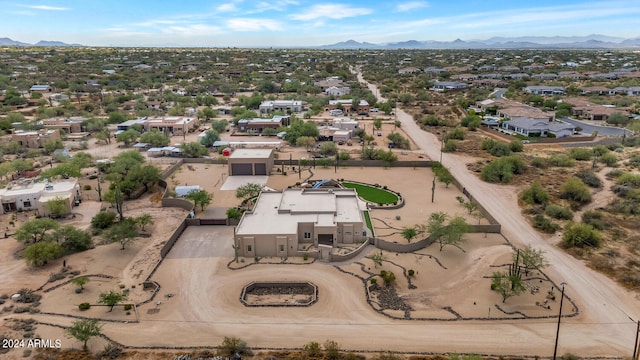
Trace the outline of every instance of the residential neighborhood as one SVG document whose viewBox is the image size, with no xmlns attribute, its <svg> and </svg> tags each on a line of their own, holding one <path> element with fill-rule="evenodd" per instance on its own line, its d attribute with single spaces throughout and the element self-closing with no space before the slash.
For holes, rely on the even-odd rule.
<svg viewBox="0 0 640 360">
<path fill-rule="evenodd" d="M 640 286 L 637 264 L 640 121 L 640 53 L 617 49 L 401 48 L 181 48 L 4 46 L 0 48 L 0 203 L 0 222 L 6 233 L 0 245 L 1 336 L 5 339 L 45 336 L 65 338 L 61 352 L 73 358 L 82 351 L 107 358 L 112 351 L 142 358 L 159 354 L 248 358 L 456 359 L 481 353 L 493 358 L 551 358 L 550 345 L 558 321 L 570 322 L 571 334 L 561 333 L 560 346 L 565 358 L 627 358 L 640 311 L 636 299 Z M 105 324 L 87 342 L 68 334 L 78 321 Z M 254 355 L 221 352 L 222 343 L 251 345 Z M 32 318 L 38 334 L 11 324 Z M 336 357 L 324 357 L 338 342 L 342 347 Z M 22 348 L 0 353 L 23 357 Z M 477 323 L 487 330 L 482 335 L 474 334 Z M 374 327 L 374 338 L 361 336 Z M 39 301 L 24 302 L 35 294 Z"/>
</svg>

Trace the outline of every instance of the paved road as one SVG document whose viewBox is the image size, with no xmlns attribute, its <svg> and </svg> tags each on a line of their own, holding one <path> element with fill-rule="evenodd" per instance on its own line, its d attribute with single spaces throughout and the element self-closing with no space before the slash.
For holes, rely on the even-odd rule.
<svg viewBox="0 0 640 360">
<path fill-rule="evenodd" d="M 497 99 L 505 99 L 504 96 L 504 95 L 508 90 L 509 89 L 501 88 L 497 88 L 489 95 Z"/>
<path fill-rule="evenodd" d="M 501 224 L 503 235 L 518 247 L 529 245 L 544 251 L 551 266 L 544 271 L 557 283 L 567 282 L 566 294 L 577 303 L 581 313 L 579 317 L 564 321 L 572 323 L 570 332 L 566 330 L 561 333 L 560 345 L 561 353 L 570 352 L 585 356 L 595 354 L 587 349 L 588 344 L 599 344 L 604 354 L 612 356 L 628 356 L 632 354 L 635 335 L 635 326 L 634 321 L 640 318 L 640 306 L 636 299 L 636 295 L 627 291 L 605 276 L 590 269 L 554 244 L 560 239 L 556 237 L 545 238 L 531 227 L 521 214 L 517 201 L 517 189 L 507 186 L 490 184 L 482 181 L 474 174 L 467 171 L 466 164 L 475 160 L 450 153 L 444 153 L 442 162 L 456 178 Z M 486 338 L 478 351 L 490 351 L 495 348 L 504 351 L 516 351 L 516 347 L 529 346 L 532 353 L 540 353 L 540 346 L 548 341 L 548 333 L 533 331 L 530 324 L 486 324 L 493 330 L 503 331 L 504 337 Z M 410 115 L 397 108 L 398 120 L 402 121 L 402 127 L 418 146 L 432 159 L 437 159 L 440 155 L 440 141 L 432 134 L 421 130 Z M 461 324 L 453 330 L 433 324 L 434 335 L 443 339 L 471 339 L 478 326 Z M 505 337 L 516 339 L 523 337 L 527 339 L 526 345 L 514 341 L 511 348 L 505 342 Z M 359 82 L 364 82 L 362 75 L 358 74 Z M 370 89 L 375 90 L 375 85 L 368 84 Z M 550 350 L 553 344 L 548 343 Z"/>
<path fill-rule="evenodd" d="M 622 137 L 626 133 L 627 137 L 628 136 L 632 135 L 632 132 L 623 128 L 614 127 L 610 126 L 602 126 L 594 125 L 577 120 L 569 118 L 561 118 L 557 120 L 559 120 L 582 128 L 581 133 L 586 134 L 591 134 L 596 131 L 597 131 L 600 136 L 617 136 Z"/>
</svg>

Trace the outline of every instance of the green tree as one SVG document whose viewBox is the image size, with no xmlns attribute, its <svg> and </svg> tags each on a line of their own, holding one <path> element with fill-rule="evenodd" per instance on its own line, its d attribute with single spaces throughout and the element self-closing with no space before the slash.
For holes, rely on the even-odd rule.
<svg viewBox="0 0 640 360">
<path fill-rule="evenodd" d="M 87 352 L 87 342 L 93 337 L 100 336 L 102 328 L 97 319 L 83 319 L 79 320 L 76 320 L 71 326 L 66 328 L 65 331 L 69 337 L 72 337 L 82 342 L 83 342 L 83 350 Z"/>
<path fill-rule="evenodd" d="M 416 237 L 418 233 L 416 227 L 404 227 L 401 232 L 402 237 L 410 243 L 412 239 Z"/>
<path fill-rule="evenodd" d="M 139 225 L 142 231 L 145 231 L 145 226 L 154 224 L 154 221 L 152 217 L 149 213 L 143 213 L 135 218 L 134 220 L 137 225 Z"/>
<path fill-rule="evenodd" d="M 200 144 L 201 144 L 206 147 L 212 147 L 215 142 L 220 140 L 219 132 L 214 129 L 210 129 L 205 132 L 203 137 L 200 140 Z"/>
<path fill-rule="evenodd" d="M 492 278 L 491 289 L 496 292 L 502 296 L 502 302 L 504 303 L 508 298 L 522 294 L 526 290 L 520 276 L 513 274 L 511 275 L 506 273 L 500 272 L 493 272 Z"/>
<path fill-rule="evenodd" d="M 214 122 L 211 124 L 211 128 L 219 133 L 225 132 L 228 122 L 228 121 L 223 119 Z"/>
<path fill-rule="evenodd" d="M 226 212 L 226 215 L 228 219 L 239 219 L 241 218 L 243 213 L 242 212 L 240 209 L 236 208 L 228 208 Z"/>
<path fill-rule="evenodd" d="M 126 218 L 121 221 L 113 225 L 104 233 L 104 237 L 109 243 L 118 242 L 121 244 L 121 250 L 124 250 L 126 244 L 132 241 L 138 236 L 138 232 L 133 219 Z"/>
<path fill-rule="evenodd" d="M 382 119 L 378 118 L 377 118 L 373 120 L 373 123 L 374 129 L 378 130 L 381 129 L 382 125 Z"/>
<path fill-rule="evenodd" d="M 430 238 L 435 241 L 437 241 L 444 235 L 445 229 L 445 223 L 448 217 L 444 212 L 436 212 L 431 214 L 427 224 L 427 229 L 430 234 Z"/>
<path fill-rule="evenodd" d="M 64 179 L 74 178 L 78 178 L 82 177 L 80 169 L 77 165 L 71 162 L 64 162 L 66 163 L 59 164 L 52 168 L 44 170 L 39 177 L 51 179 L 59 176 Z"/>
<path fill-rule="evenodd" d="M 55 230 L 59 228 L 59 223 L 54 220 L 47 218 L 42 218 L 38 219 L 34 219 L 26 222 L 20 227 L 16 233 L 16 240 L 27 243 L 30 241 L 37 243 L 45 239 L 45 235 L 47 231 L 51 230 Z"/>
<path fill-rule="evenodd" d="M 394 143 L 394 147 L 401 149 L 410 149 L 410 141 L 399 133 L 392 133 L 387 136 L 387 137 L 390 141 Z"/>
<path fill-rule="evenodd" d="M 385 164 L 385 166 L 390 166 L 393 162 L 397 161 L 397 155 L 394 154 L 391 150 L 385 151 L 381 149 L 380 148 L 376 155 L 376 158 L 383 161 Z"/>
<path fill-rule="evenodd" d="M 104 128 L 95 134 L 97 140 L 103 141 L 104 143 L 109 144 L 111 143 L 111 134 L 109 129 L 108 128 Z"/>
<path fill-rule="evenodd" d="M 314 147 L 316 143 L 316 141 L 314 137 L 306 136 L 301 136 L 297 138 L 296 139 L 295 145 L 300 147 L 304 146 L 308 152 L 310 148 Z"/>
<path fill-rule="evenodd" d="M 262 185 L 255 183 L 248 183 L 241 186 L 236 189 L 236 198 L 242 199 L 244 202 L 250 199 L 257 197 L 263 189 Z"/>
<path fill-rule="evenodd" d="M 121 133 L 116 136 L 116 140 L 119 142 L 123 142 L 126 148 L 127 147 L 128 147 L 138 139 L 139 133 L 133 129 L 129 129 Z"/>
<path fill-rule="evenodd" d="M 607 123 L 615 125 L 625 125 L 629 123 L 630 122 L 630 118 L 618 112 L 617 112 L 610 114 L 606 121 Z"/>
<path fill-rule="evenodd" d="M 171 140 L 167 136 L 156 129 L 152 130 L 153 131 L 143 133 L 140 137 L 139 141 L 142 143 L 146 143 L 151 145 L 153 147 L 160 147 L 167 146 Z"/>
<path fill-rule="evenodd" d="M 147 165 L 141 166 L 139 165 L 132 168 L 126 176 L 125 180 L 138 184 L 143 184 L 145 191 L 149 191 L 150 186 L 162 179 L 162 175 L 160 171 L 156 166 L 152 165 Z"/>
<path fill-rule="evenodd" d="M 71 280 L 71 283 L 79 287 L 80 289 L 84 289 L 84 285 L 88 283 L 90 281 L 89 277 L 85 276 L 80 276 L 76 277 Z"/>
<path fill-rule="evenodd" d="M 108 291 L 110 292 L 103 292 L 99 294 L 98 304 L 103 304 L 110 307 L 109 312 L 111 312 L 114 306 L 126 299 L 126 295 L 125 294 L 113 291 Z"/>
<path fill-rule="evenodd" d="M 63 254 L 63 250 L 59 243 L 52 242 L 48 242 L 44 241 L 46 242 L 41 242 L 30 245 L 24 250 L 24 257 L 27 262 L 32 265 L 37 266 L 42 266 L 46 265 L 49 261 L 60 258 Z"/>
<path fill-rule="evenodd" d="M 204 156 L 209 154 L 209 150 L 200 143 L 198 142 L 190 142 L 181 144 L 180 148 L 184 157 L 191 158 L 196 158 Z"/>
<path fill-rule="evenodd" d="M 50 155 L 51 154 L 57 149 L 63 149 L 64 145 L 61 139 L 51 139 L 44 142 L 43 146 L 45 153 Z"/>
<path fill-rule="evenodd" d="M 222 356 L 230 357 L 235 356 L 235 354 L 248 356 L 252 355 L 252 352 L 245 341 L 235 337 L 225 337 L 222 343 L 217 347 Z"/>
<path fill-rule="evenodd" d="M 91 220 L 91 224 L 94 229 L 105 229 L 111 226 L 114 222 L 117 214 L 109 211 L 101 211 L 96 214 Z"/>
<path fill-rule="evenodd" d="M 439 238 L 438 241 L 440 245 L 440 252 L 447 245 L 455 246 L 459 248 L 464 239 L 463 237 L 465 233 L 468 233 L 471 229 L 470 225 L 466 223 L 466 221 L 462 216 L 456 216 L 449 221 L 447 225 L 444 229 L 442 234 Z"/>
<path fill-rule="evenodd" d="M 213 194 L 207 192 L 207 191 L 203 190 L 200 190 L 196 191 L 192 191 L 187 194 L 186 197 L 187 198 L 193 201 L 195 206 L 199 206 L 201 207 L 201 211 L 203 211 L 206 206 L 210 204 L 213 198 Z"/>
<path fill-rule="evenodd" d="M 326 141 L 321 144 L 319 150 L 321 154 L 328 156 L 333 156 L 338 152 L 338 148 L 336 144 L 334 142 Z"/>
<path fill-rule="evenodd" d="M 59 218 L 67 214 L 69 209 L 67 207 L 67 201 L 60 197 L 55 197 L 54 199 L 50 199 L 45 203 L 45 207 L 49 213 L 52 218 Z"/>
<path fill-rule="evenodd" d="M 79 229 L 72 225 L 65 225 L 54 231 L 51 235 L 51 240 L 61 244 L 63 250 L 67 253 L 73 253 L 87 250 L 91 247 L 92 243 L 91 235 L 87 232 Z"/>
<path fill-rule="evenodd" d="M 544 251 L 535 249 L 528 244 L 524 249 L 520 249 L 519 253 L 513 253 L 513 261 L 518 267 L 520 262 L 524 266 L 526 270 L 535 269 L 541 269 L 548 266 L 548 262 L 544 255 Z"/>
</svg>

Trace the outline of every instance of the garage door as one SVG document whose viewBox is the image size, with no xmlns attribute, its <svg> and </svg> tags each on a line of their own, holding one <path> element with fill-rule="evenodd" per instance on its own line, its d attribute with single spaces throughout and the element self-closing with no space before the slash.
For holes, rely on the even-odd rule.
<svg viewBox="0 0 640 360">
<path fill-rule="evenodd" d="M 233 176 L 249 175 L 253 175 L 253 171 L 252 173 L 253 168 L 252 164 L 232 164 L 231 167 L 231 171 Z"/>
<path fill-rule="evenodd" d="M 255 175 L 267 175 L 266 164 L 264 163 L 255 163 Z"/>
</svg>

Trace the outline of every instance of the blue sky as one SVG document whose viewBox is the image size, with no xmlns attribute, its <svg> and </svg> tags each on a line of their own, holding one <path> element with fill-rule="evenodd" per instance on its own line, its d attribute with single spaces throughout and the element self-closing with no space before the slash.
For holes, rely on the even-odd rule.
<svg viewBox="0 0 640 360">
<path fill-rule="evenodd" d="M 640 37 L 640 0 L 579 1 L 569 0 L 506 1 L 502 0 L 479 0 L 469 1 L 447 0 L 369 1 L 245 0 L 207 1 L 203 0 L 109 0 L 28 0 L 12 1 L 0 0 L 0 36 L 31 43 L 41 40 L 54 40 L 98 46 L 208 46 L 212 47 L 281 46 L 316 46 L 350 40 L 384 43 L 411 40 L 434 40 L 451 41 L 459 38 L 464 40 L 485 39 L 496 36 L 582 36 L 594 33 L 627 38 Z"/>
</svg>

